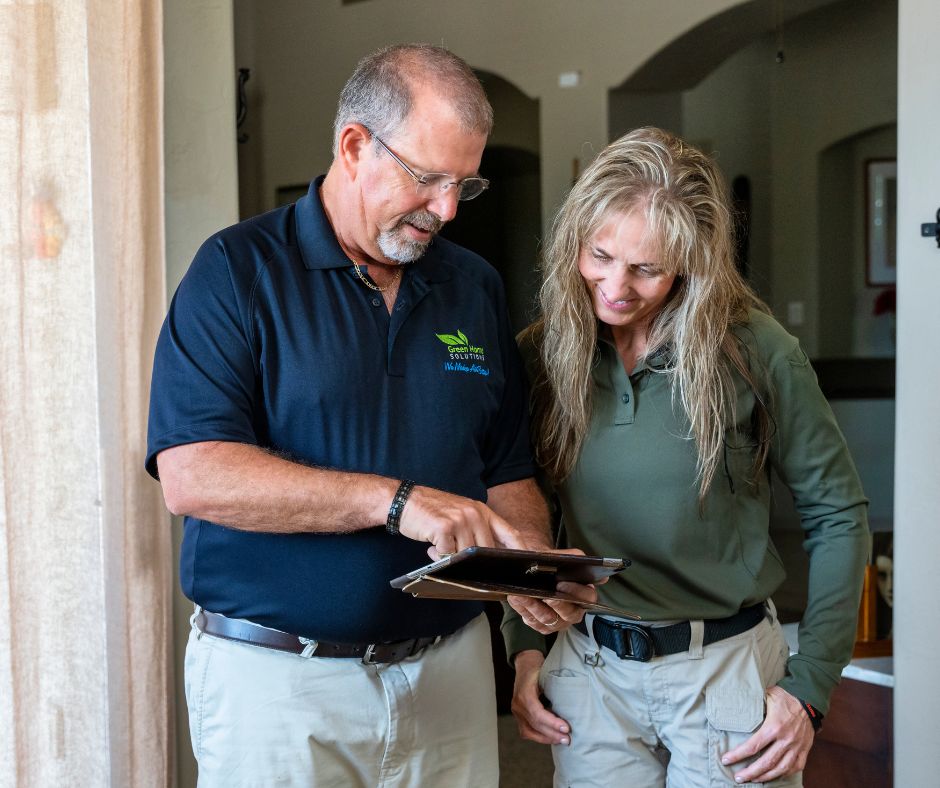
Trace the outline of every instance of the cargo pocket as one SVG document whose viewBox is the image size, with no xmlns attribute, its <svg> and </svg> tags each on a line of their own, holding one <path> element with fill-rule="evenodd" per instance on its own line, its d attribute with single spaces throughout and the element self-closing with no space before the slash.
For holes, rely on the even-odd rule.
<svg viewBox="0 0 940 788">
<path fill-rule="evenodd" d="M 721 756 L 746 741 L 762 723 L 764 716 L 764 692 L 742 685 L 730 685 L 706 686 L 706 716 L 708 723 L 709 761 L 709 778 L 711 786 L 759 785 L 759 783 L 735 783 L 734 774 L 754 761 L 757 757 L 744 760 L 729 767 L 721 764 Z"/>
<path fill-rule="evenodd" d="M 572 662 L 569 648 L 561 649 L 557 643 L 548 656 L 541 669 L 539 681 L 542 692 L 548 701 L 553 712 L 565 719 L 575 728 L 578 720 L 582 718 L 587 704 L 589 689 L 589 678 L 583 670 L 583 666 Z"/>
</svg>

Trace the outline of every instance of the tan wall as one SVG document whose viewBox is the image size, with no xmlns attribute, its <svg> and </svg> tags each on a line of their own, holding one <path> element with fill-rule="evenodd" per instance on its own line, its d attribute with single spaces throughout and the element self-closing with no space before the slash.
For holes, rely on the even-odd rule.
<svg viewBox="0 0 940 788">
<path fill-rule="evenodd" d="M 772 298 L 772 262 L 770 250 L 771 226 L 770 194 L 773 177 L 770 168 L 771 115 L 768 85 L 775 65 L 767 37 L 762 37 L 753 44 L 734 54 L 693 89 L 682 94 L 683 120 L 682 132 L 694 143 L 702 145 L 715 156 L 729 182 L 742 174 L 750 179 L 752 202 L 750 228 L 749 260 L 750 280 L 765 299 Z"/>
<path fill-rule="evenodd" d="M 792 327 L 811 356 L 816 354 L 820 311 L 826 308 L 818 290 L 818 157 L 826 147 L 857 133 L 896 122 L 897 112 L 897 6 L 890 2 L 866 0 L 849 5 L 852 13 L 847 15 L 845 5 L 823 10 L 792 25 L 786 33 L 786 67 L 774 70 L 771 82 L 772 218 L 772 288 L 774 310 L 785 315 L 788 301 L 804 301 L 806 324 Z"/>
<path fill-rule="evenodd" d="M 814 356 L 893 355 L 887 320 L 873 321 L 872 304 L 879 290 L 865 287 L 865 264 L 862 169 L 865 158 L 896 155 L 894 132 L 865 133 L 896 122 L 897 68 L 896 3 L 880 0 L 853 2 L 848 15 L 844 3 L 819 10 L 785 26 L 785 62 L 776 64 L 776 37 L 767 34 L 734 55 L 693 89 L 683 93 L 682 132 L 692 140 L 710 144 L 728 178 L 747 173 L 752 179 L 753 209 L 751 239 L 753 281 L 780 319 L 787 323 L 789 302 L 804 303 L 804 325 L 787 324 Z M 846 143 L 845 160 L 837 162 L 847 181 L 836 188 L 820 179 L 822 153 L 839 141 Z M 823 254 L 826 229 L 845 245 L 834 249 L 837 261 Z M 835 297 L 820 298 L 820 291 L 829 283 L 840 289 Z"/>
<path fill-rule="evenodd" d="M 548 219 L 570 183 L 572 159 L 589 160 L 624 117 L 613 104 L 608 114 L 608 92 L 663 45 L 706 18 L 737 4 L 729 0 L 695 3 L 678 0 L 624 3 L 617 0 L 578 3 L 576 15 L 564 0 L 430 4 L 422 0 L 374 0 L 349 6 L 284 0 L 275 7 L 260 0 L 234 0 L 237 58 L 232 56 L 232 17 L 230 3 L 166 0 L 168 280 L 171 292 L 200 241 L 235 218 L 234 66 L 252 67 L 248 134 L 239 175 L 251 198 L 241 212 L 255 213 L 273 206 L 275 186 L 306 180 L 329 166 L 332 118 L 339 89 L 360 55 L 388 42 L 416 40 L 441 41 L 478 68 L 502 76 L 539 102 L 540 131 L 534 140 L 530 126 L 496 129 L 503 142 L 542 153 L 543 216 Z M 805 300 L 808 324 L 796 331 L 811 350 L 815 349 L 821 298 L 818 161 L 821 150 L 858 132 L 895 121 L 897 21 L 893 2 L 858 2 L 850 15 L 837 8 L 786 28 L 787 62 L 780 68 L 771 61 L 775 43 L 767 37 L 738 52 L 696 87 L 669 102 L 690 137 L 713 146 L 729 175 L 758 170 L 768 157 L 779 176 L 752 179 L 754 191 L 771 197 L 755 203 L 751 263 L 782 317 L 790 300 Z M 920 683 L 928 673 L 925 661 L 903 647 L 904 627 L 931 592 L 911 580 L 927 552 L 915 550 L 937 510 L 936 489 L 916 469 L 930 467 L 931 445 L 935 446 L 937 418 L 903 420 L 904 396 L 912 397 L 919 414 L 932 410 L 916 398 L 937 389 L 937 366 L 912 362 L 925 357 L 925 338 L 939 333 L 927 323 L 938 312 L 929 304 L 929 280 L 940 267 L 912 238 L 901 241 L 923 258 L 917 277 L 900 290 L 906 308 L 899 327 L 901 350 L 913 360 L 899 380 L 899 442 L 916 460 L 898 465 L 899 600 L 910 613 L 898 615 L 899 665 Z M 908 149 L 930 150 L 940 121 L 927 93 L 919 54 L 901 57 L 908 81 L 922 86 L 908 95 Z M 932 219 L 936 180 L 921 176 L 916 187 L 921 203 L 902 205 L 902 225 Z M 928 18 L 932 0 L 900 0 L 908 10 L 907 36 L 913 40 L 920 26 L 912 17 Z M 180 785 L 193 784 L 185 727 L 181 731 Z M 569 90 L 556 86 L 559 71 L 581 70 L 582 87 Z M 862 142 L 849 154 L 852 168 L 873 151 Z M 915 739 L 899 717 L 899 753 Z M 933 123 L 932 137 L 914 126 Z M 185 604 L 180 609 L 180 632 L 185 631 Z M 857 238 L 851 256 L 860 260 Z"/>
<path fill-rule="evenodd" d="M 493 109 L 495 122 L 487 145 L 513 147 L 538 155 L 540 139 L 539 101 L 525 94 L 514 85 L 501 77 L 482 71 L 479 75 Z"/>
<path fill-rule="evenodd" d="M 529 125 L 496 129 L 495 137 L 541 154 L 543 228 L 571 183 L 574 159 L 582 168 L 611 137 L 644 122 L 665 125 L 713 148 L 729 178 L 742 173 L 751 176 L 753 203 L 750 250 L 753 282 L 783 320 L 792 301 L 804 305 L 804 324 L 789 326 L 813 355 L 819 350 L 820 309 L 836 326 L 867 318 L 873 293 L 864 289 L 863 264 L 856 254 L 851 264 L 858 273 L 838 315 L 828 315 L 820 299 L 820 256 L 818 159 L 823 149 L 842 138 L 896 120 L 896 10 L 893 2 L 867 0 L 825 8 L 785 25 L 786 63 L 775 64 L 776 40 L 768 34 L 736 53 L 694 88 L 683 93 L 632 95 L 609 91 L 664 45 L 712 15 L 737 4 L 733 2 L 597 2 L 579 5 L 576 15 L 563 0 L 482 1 L 472 5 L 440 4 L 430 14 L 425 0 L 375 0 L 343 7 L 284 0 L 275 11 L 262 0 L 235 0 L 237 66 L 253 68 L 249 89 L 249 142 L 239 148 L 244 217 L 274 207 L 276 187 L 304 182 L 329 167 L 332 120 L 338 91 L 360 56 L 386 43 L 411 40 L 440 41 L 467 59 L 474 67 L 503 78 L 539 103 L 539 139 L 533 142 Z M 867 325 L 849 331 L 846 352 L 891 352 Z M 573 89 L 558 88 L 559 72 L 581 71 L 582 85 Z M 493 80 L 494 99 L 512 88 Z"/>
<path fill-rule="evenodd" d="M 500 75 L 540 102 L 543 224 L 547 223 L 570 184 L 573 158 L 588 162 L 607 142 L 607 92 L 673 38 L 741 0 L 632 0 L 594 0 L 574 6 L 567 0 L 479 0 L 473 3 L 377 0 L 349 5 L 283 0 L 275 4 L 261 0 L 236 0 L 237 66 L 252 68 L 252 101 L 259 118 L 258 146 L 248 143 L 240 152 L 253 159 L 254 207 L 272 208 L 276 186 L 312 177 L 330 165 L 331 125 L 339 90 L 361 56 L 385 44 L 412 41 L 442 42 L 477 68 Z M 558 88 L 558 73 L 574 70 L 582 72 L 580 88 Z"/>
</svg>

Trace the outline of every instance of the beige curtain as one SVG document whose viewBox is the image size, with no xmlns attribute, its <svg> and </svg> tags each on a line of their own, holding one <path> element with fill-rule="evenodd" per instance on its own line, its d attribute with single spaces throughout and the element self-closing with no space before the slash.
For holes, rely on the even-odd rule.
<svg viewBox="0 0 940 788">
<path fill-rule="evenodd" d="M 52 2 L 0 1 L 0 498 L 0 786 L 168 785 L 171 780 L 171 713 L 169 644 L 170 532 L 158 489 L 142 470 L 151 353 L 164 307 L 161 2 L 157 0 L 59 0 Z"/>
</svg>

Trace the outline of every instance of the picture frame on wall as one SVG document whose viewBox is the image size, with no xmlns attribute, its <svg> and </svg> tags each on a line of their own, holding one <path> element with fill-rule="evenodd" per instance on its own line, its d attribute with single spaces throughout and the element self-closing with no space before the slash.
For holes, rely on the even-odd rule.
<svg viewBox="0 0 940 788">
<path fill-rule="evenodd" d="M 875 287 L 895 284 L 897 279 L 896 262 L 897 171 L 896 159 L 873 159 L 865 162 L 866 200 L 866 284 Z"/>
</svg>

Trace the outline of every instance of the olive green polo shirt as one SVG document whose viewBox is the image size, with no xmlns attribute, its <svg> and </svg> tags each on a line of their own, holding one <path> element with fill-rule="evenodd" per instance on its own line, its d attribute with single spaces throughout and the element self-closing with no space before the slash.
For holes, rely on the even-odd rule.
<svg viewBox="0 0 940 788">
<path fill-rule="evenodd" d="M 627 375 L 612 343 L 601 341 L 594 371 L 593 416 L 590 431 L 576 466 L 558 490 L 566 543 L 593 555 L 631 558 L 633 565 L 597 589 L 600 602 L 633 612 L 646 621 L 723 618 L 773 595 L 786 573 L 769 533 L 771 498 L 769 469 L 754 483 L 750 471 L 757 447 L 751 428 L 756 395 L 738 377 L 736 423 L 727 430 L 722 460 L 700 511 L 696 478 L 696 451 L 681 404 L 673 398 L 672 379 L 662 358 L 651 358 Z M 745 346 L 751 368 L 770 403 L 774 426 L 769 462 L 792 493 L 805 535 L 804 547 L 810 558 L 808 606 L 799 630 L 799 653 L 791 656 L 781 687 L 826 713 L 830 695 L 852 654 L 863 569 L 869 555 L 867 501 L 841 432 L 799 342 L 768 315 L 753 310 L 746 325 L 735 329 Z M 544 650 L 544 639 L 510 613 L 503 625 L 509 655 L 529 647 Z M 534 349 L 522 348 L 532 358 Z"/>
</svg>

